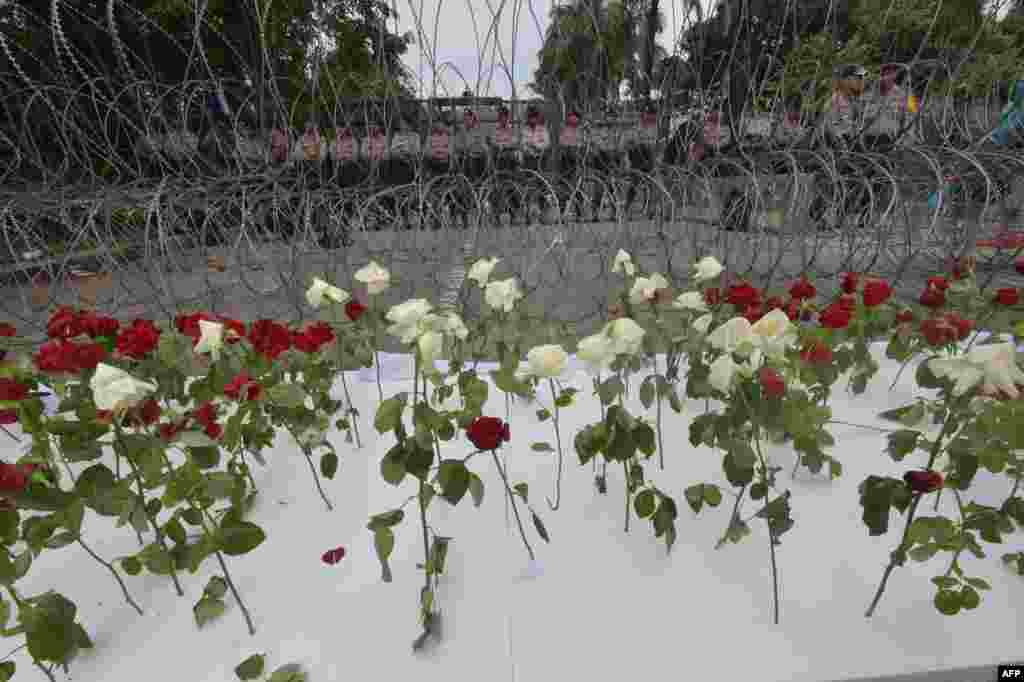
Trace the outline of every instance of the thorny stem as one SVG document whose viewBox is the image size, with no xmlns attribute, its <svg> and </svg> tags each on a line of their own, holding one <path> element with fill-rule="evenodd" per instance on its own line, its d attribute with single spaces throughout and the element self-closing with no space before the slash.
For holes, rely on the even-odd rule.
<svg viewBox="0 0 1024 682">
<path fill-rule="evenodd" d="M 342 384 L 348 408 L 347 412 L 351 419 L 351 427 L 355 437 L 357 449 L 361 449 L 362 447 L 361 441 L 358 429 L 358 425 L 353 404 L 351 398 L 345 375 L 345 372 L 341 372 Z"/>
<path fill-rule="evenodd" d="M 498 459 L 496 452 L 492 452 L 495 464 L 504 483 L 505 490 L 510 498 L 516 521 L 521 537 L 531 560 L 535 560 L 535 555 L 529 543 L 522 524 L 517 504 L 513 496 L 507 476 Z"/>
<path fill-rule="evenodd" d="M 91 557 L 110 571 L 119 585 L 125 598 L 129 605 L 133 607 L 139 615 L 143 615 L 143 611 L 133 599 L 119 573 L 114 565 L 108 562 L 95 553 L 79 536 L 76 541 Z"/>
<path fill-rule="evenodd" d="M 12 433 L 5 427 L 1 425 L 0 424 L 0 429 L 2 429 L 5 434 L 6 434 L 16 442 L 21 442 L 19 438 Z"/>
<path fill-rule="evenodd" d="M 889 578 L 895 567 L 901 565 L 905 562 L 907 541 L 910 527 L 913 522 L 916 511 L 923 495 L 917 493 L 912 501 L 906 518 L 905 525 L 900 544 L 891 554 L 889 563 L 884 570 L 882 578 L 874 597 L 864 616 L 870 618 L 873 614 L 883 594 Z M 943 440 L 952 422 L 953 411 L 949 410 L 930 454 L 929 460 L 926 468 L 931 469 L 940 451 Z"/>
<path fill-rule="evenodd" d="M 630 514 L 630 485 L 628 465 L 624 460 L 623 465 L 625 481 L 625 518 L 624 529 L 627 534 L 629 532 Z"/>
<path fill-rule="evenodd" d="M 33 663 L 44 673 L 51 682 L 56 682 L 56 679 L 52 672 L 52 667 L 47 667 L 45 666 L 37 660 L 33 659 Z"/>
<path fill-rule="evenodd" d="M 320 478 L 308 447 L 304 445 L 300 445 L 301 449 L 313 476 L 316 487 L 321 497 L 325 503 L 329 511 L 333 511 L 333 507 L 329 499 L 326 495 L 320 482 Z M 298 437 L 289 429 L 294 439 L 298 442 Z"/>
<path fill-rule="evenodd" d="M 230 575 L 227 567 L 221 552 L 217 551 L 215 555 L 217 559 L 228 586 L 245 619 L 250 635 L 254 636 L 256 632 L 250 613 L 241 598 Z"/>
<path fill-rule="evenodd" d="M 547 500 L 549 507 L 552 511 L 557 511 L 560 506 L 561 484 L 563 465 L 563 452 L 560 434 L 559 413 L 555 385 L 553 379 L 549 379 L 549 384 L 553 398 L 553 421 L 555 429 L 556 441 L 558 452 L 558 461 L 557 470 L 555 500 L 554 505 L 549 499 Z"/>
<path fill-rule="evenodd" d="M 504 507 L 506 531 L 510 530 L 510 519 L 509 514 L 510 502 L 514 502 L 511 491 L 506 489 L 505 502 Z M 510 403 L 509 394 L 505 392 L 506 420 L 506 424 L 508 424 L 510 420 Z M 506 467 L 507 465 L 507 458 L 506 461 Z"/>
<path fill-rule="evenodd" d="M 258 489 L 256 485 L 255 481 L 252 475 L 251 470 L 245 457 L 245 451 L 244 449 L 240 451 L 240 456 L 245 467 L 246 474 L 253 491 L 258 493 Z"/>
<path fill-rule="evenodd" d="M 775 540 L 776 536 L 772 526 L 771 519 L 766 518 L 766 522 L 769 532 L 769 537 L 770 557 L 773 587 L 774 619 L 774 624 L 779 625 L 779 588 L 777 564 L 775 546 Z M 761 461 L 762 470 L 765 477 L 765 483 L 767 483 L 768 472 L 767 463 L 760 444 L 760 428 L 755 424 L 755 434 L 754 441 L 758 456 Z M 766 507 L 767 505 L 767 494 L 766 496 Z"/>
<path fill-rule="evenodd" d="M 665 468 L 663 439 L 662 430 L 662 400 L 661 391 L 657 392 L 657 401 L 656 422 L 658 443 L 659 461 L 659 467 L 663 472 Z M 657 372 L 657 356 L 654 360 L 655 366 L 655 375 Z M 666 375 L 668 370 L 666 367 Z M 666 377 L 665 381 L 668 381 Z"/>
</svg>

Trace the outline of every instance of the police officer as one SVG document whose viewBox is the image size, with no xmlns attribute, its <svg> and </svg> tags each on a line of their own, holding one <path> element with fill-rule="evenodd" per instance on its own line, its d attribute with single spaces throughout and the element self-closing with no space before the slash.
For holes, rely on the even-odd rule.
<svg viewBox="0 0 1024 682">
<path fill-rule="evenodd" d="M 575 109 L 571 109 L 567 114 L 559 140 L 560 162 L 560 181 L 559 186 L 563 194 L 571 195 L 572 208 L 578 222 L 582 216 L 582 186 L 577 192 L 578 177 L 583 170 L 585 157 L 584 148 L 583 132 L 580 125 L 581 117 Z M 568 208 L 569 196 L 560 197 L 563 210 Z"/>
<path fill-rule="evenodd" d="M 433 183 L 439 179 L 450 174 L 452 166 L 452 153 L 450 127 L 443 117 L 438 117 L 432 122 L 425 151 L 424 160 L 425 181 L 429 184 Z M 453 213 L 452 199 L 449 193 L 444 194 L 442 207 L 433 206 L 436 215 L 439 207 L 445 216 Z M 432 225 L 433 231 L 441 228 L 441 218 L 435 217 Z M 432 185 L 437 188 L 441 185 Z"/>
<path fill-rule="evenodd" d="M 638 193 L 638 188 L 643 180 L 638 173 L 649 174 L 654 172 L 654 151 L 650 142 L 642 137 L 633 135 L 627 143 L 626 152 L 631 171 L 629 187 L 627 191 L 626 210 L 628 216 Z M 652 125 L 652 119 L 656 126 L 657 112 L 653 102 L 647 101 L 644 105 L 640 115 L 640 122 L 641 128 Z"/>
<path fill-rule="evenodd" d="M 405 229 L 412 229 L 409 199 L 400 195 L 407 194 L 416 181 L 419 161 L 422 146 L 418 126 L 411 123 L 404 114 L 399 114 L 395 118 L 387 164 L 386 183 L 391 188 L 404 188 L 401 192 L 394 195 L 396 201 L 401 201 L 400 220 Z"/>
<path fill-rule="evenodd" d="M 461 172 L 469 184 L 460 183 L 459 188 L 460 199 L 459 209 L 464 225 L 468 228 L 470 212 L 476 210 L 476 191 L 480 186 L 488 172 L 488 151 L 485 134 L 481 127 L 479 115 L 472 108 L 467 108 L 463 114 L 462 124 L 459 134 L 458 149 Z"/>
<path fill-rule="evenodd" d="M 491 200 L 498 217 L 508 211 L 512 219 L 518 211 L 519 205 L 518 196 L 513 181 L 520 165 L 518 143 L 518 133 L 512 121 L 511 113 L 506 105 L 502 104 L 498 107 L 494 135 L 491 141 L 494 177 L 494 183 Z"/>
<path fill-rule="evenodd" d="M 532 104 L 527 107 L 525 138 L 523 148 L 523 155 L 522 166 L 524 170 L 537 172 L 543 174 L 547 167 L 549 159 L 550 140 L 543 114 Z M 542 221 L 547 212 L 549 201 L 547 184 L 538 184 L 535 178 L 531 176 L 528 182 L 530 186 L 535 187 L 536 198 Z"/>
</svg>

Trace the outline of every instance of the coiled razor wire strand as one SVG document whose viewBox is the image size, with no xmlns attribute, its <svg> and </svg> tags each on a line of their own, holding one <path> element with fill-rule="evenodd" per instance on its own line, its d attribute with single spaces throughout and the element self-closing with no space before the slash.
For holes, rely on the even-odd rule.
<svg viewBox="0 0 1024 682">
<path fill-rule="evenodd" d="M 179 43 L 152 19 L 121 0 L 105 0 L 102 16 L 90 16 L 75 3 L 53 0 L 47 17 L 22 11 L 26 25 L 50 32 L 54 58 L 47 62 L 0 28 L 0 204 L 0 318 L 41 337 L 52 306 L 85 303 L 109 314 L 167 319 L 183 310 L 207 308 L 249 319 L 271 317 L 300 322 L 312 315 L 302 296 L 313 274 L 344 283 L 371 258 L 396 274 L 387 303 L 423 295 L 471 317 L 480 314 L 480 298 L 463 286 L 469 263 L 482 256 L 501 257 L 500 276 L 518 276 L 526 297 L 524 312 L 544 323 L 532 326 L 590 332 L 604 322 L 609 298 L 623 283 L 609 268 L 618 249 L 630 251 L 644 272 L 662 272 L 679 288 L 687 288 L 694 259 L 712 253 L 726 264 L 731 277 L 778 287 L 807 272 L 827 295 L 847 270 L 888 277 L 903 300 L 916 298 L 926 277 L 989 238 L 1007 248 L 978 251 L 982 286 L 1022 285 L 1011 264 L 1024 247 L 1009 237 L 1020 232 L 1019 209 L 1024 198 L 1024 157 L 1020 145 L 994 143 L 999 107 L 983 97 L 967 104 L 935 98 L 914 115 L 916 135 L 885 154 L 851 150 L 774 137 L 782 122 L 771 120 L 770 135 L 693 160 L 685 149 L 704 140 L 699 122 L 677 136 L 662 123 L 649 168 L 610 164 L 597 147 L 578 148 L 579 166 L 561 172 L 517 163 L 470 173 L 462 148 L 450 148 L 449 166 L 410 163 L 411 176 L 395 182 L 389 163 L 339 164 L 332 140 L 317 140 L 324 163 L 303 161 L 303 139 L 293 139 L 288 163 L 270 164 L 269 130 L 258 131 L 258 73 L 247 71 L 244 82 L 216 78 L 203 46 L 203 35 L 217 35 L 239 64 L 247 63 L 210 22 L 205 4 L 195 5 L 195 30 L 188 44 Z M 480 68 L 473 88 L 456 66 L 437 58 L 437 24 L 417 2 L 409 5 L 432 74 L 453 73 L 473 92 L 485 91 L 484 62 L 514 85 L 515 51 L 510 56 L 498 26 L 510 10 L 518 29 L 523 2 L 502 0 L 472 14 Z M 329 129 L 380 125 L 390 139 L 399 110 L 429 129 L 441 120 L 429 101 L 334 97 L 315 123 Z M 126 20 L 156 37 L 185 63 L 183 82 L 162 83 L 155 68 L 123 39 Z M 269 79 L 262 97 L 288 131 L 303 130 L 305 123 Z M 66 35 L 70 24 L 87 26 L 94 46 L 103 39 L 115 55 L 110 71 Z M 540 102 L 553 141 L 548 156 L 561 154 L 558 137 L 565 102 Z M 230 99 L 228 110 L 213 125 L 201 126 L 210 97 Z M 595 131 L 613 126 L 593 106 L 584 118 Z M 635 110 L 620 106 L 617 126 L 637 128 Z M 694 114 L 660 104 L 659 121 Z M 519 137 L 523 101 L 512 101 L 514 133 Z M 663 159 L 667 143 L 679 143 L 681 152 L 673 164 Z M 520 29 L 544 34 L 540 19 L 527 2 L 532 25 Z M 457 114 L 449 142 L 464 132 Z M 730 128 L 744 130 L 743 117 Z M 430 151 L 430 135 L 419 144 Z"/>
</svg>

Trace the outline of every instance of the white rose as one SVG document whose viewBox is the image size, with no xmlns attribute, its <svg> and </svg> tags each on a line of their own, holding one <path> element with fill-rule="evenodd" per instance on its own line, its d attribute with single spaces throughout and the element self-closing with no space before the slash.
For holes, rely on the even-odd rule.
<svg viewBox="0 0 1024 682">
<path fill-rule="evenodd" d="M 613 361 L 616 355 L 612 340 L 606 333 L 600 333 L 583 338 L 578 344 L 577 356 L 586 366 L 588 372 L 595 374 L 608 367 Z"/>
<path fill-rule="evenodd" d="M 707 336 L 707 342 L 714 348 L 729 353 L 736 352 L 742 349 L 748 352 L 754 346 L 752 326 L 745 317 L 736 317 L 727 321 Z"/>
<path fill-rule="evenodd" d="M 796 327 L 792 324 L 785 312 L 775 308 L 751 326 L 752 338 L 753 343 L 771 357 L 781 357 L 785 351 L 796 343 L 797 337 Z"/>
<path fill-rule="evenodd" d="M 432 366 L 435 360 L 440 359 L 442 355 L 444 338 L 442 334 L 434 331 L 428 331 L 419 336 L 418 345 L 421 361 L 425 367 Z"/>
<path fill-rule="evenodd" d="M 1000 391 L 1014 399 L 1020 398 L 1020 392 L 1015 385 L 1024 383 L 1024 374 L 1016 363 L 1016 351 L 1013 342 L 980 346 L 972 349 L 965 356 L 947 359 L 934 359 L 929 362 L 929 367 L 934 375 L 939 378 L 948 378 L 954 381 L 954 394 L 959 396 L 964 394 L 980 382 L 984 389 L 993 392 Z"/>
<path fill-rule="evenodd" d="M 150 394 L 156 391 L 156 386 L 139 380 L 122 370 L 100 362 L 90 383 L 97 409 L 111 411 L 119 411 L 135 406 Z"/>
<path fill-rule="evenodd" d="M 527 354 L 528 374 L 538 377 L 553 378 L 561 375 L 567 366 L 568 356 L 564 349 L 558 345 L 542 345 L 531 349 Z"/>
<path fill-rule="evenodd" d="M 505 312 L 511 312 L 516 302 L 523 297 L 518 288 L 515 278 L 511 278 L 505 280 L 490 282 L 486 285 L 485 292 L 485 300 L 489 306 L 497 310 L 501 310 Z"/>
<path fill-rule="evenodd" d="M 476 281 L 480 287 L 485 287 L 493 270 L 500 259 L 496 258 L 485 258 L 477 261 L 473 264 L 467 276 L 468 279 Z"/>
<path fill-rule="evenodd" d="M 369 295 L 375 295 L 381 293 L 389 287 L 390 283 L 390 276 L 389 272 L 378 265 L 375 261 L 372 261 L 355 273 L 354 278 L 358 281 L 365 284 Z"/>
<path fill-rule="evenodd" d="M 650 277 L 638 277 L 635 281 L 630 293 L 630 301 L 635 304 L 651 301 L 654 297 L 656 292 L 661 289 L 668 289 L 669 283 L 664 277 L 657 273 L 653 273 Z"/>
<path fill-rule="evenodd" d="M 694 280 L 698 283 L 712 279 L 719 276 L 722 272 L 724 268 L 715 258 L 708 256 L 703 258 L 694 265 Z"/>
<path fill-rule="evenodd" d="M 446 332 L 460 340 L 464 340 L 469 336 L 469 331 L 459 316 L 455 313 L 449 312 L 446 318 Z"/>
<path fill-rule="evenodd" d="M 313 283 L 307 291 L 306 296 L 307 300 L 312 307 L 319 308 L 323 303 L 325 299 L 335 303 L 342 304 L 348 301 L 350 297 L 348 293 L 335 286 L 334 286 L 319 278 L 314 278 Z"/>
<path fill-rule="evenodd" d="M 751 377 L 764 365 L 764 353 L 759 349 L 754 349 L 746 361 L 737 367 L 737 370 L 744 376 Z"/>
<path fill-rule="evenodd" d="M 672 305 L 679 309 L 690 310 L 700 312 L 708 311 L 708 307 L 701 292 L 685 292 L 676 298 Z"/>
<path fill-rule="evenodd" d="M 646 331 L 630 318 L 619 318 L 608 323 L 605 328 L 605 332 L 611 340 L 615 352 L 634 356 L 640 349 Z"/>
<path fill-rule="evenodd" d="M 707 332 L 713 319 L 713 315 L 709 313 L 697 319 L 693 324 L 693 328 L 702 335 L 707 334 Z"/>
<path fill-rule="evenodd" d="M 711 385 L 720 392 L 729 394 L 733 380 L 738 370 L 738 366 L 733 359 L 730 353 L 724 353 L 710 365 L 708 380 Z"/>
<path fill-rule="evenodd" d="M 422 318 L 427 315 L 432 308 L 431 304 L 424 299 L 413 299 L 392 307 L 386 315 L 386 319 L 394 324 L 387 329 L 388 333 L 399 338 L 404 343 L 412 343 L 417 337 L 419 331 L 419 324 Z"/>
<path fill-rule="evenodd" d="M 630 254 L 620 248 L 614 259 L 612 269 L 613 273 L 621 273 L 627 276 L 633 276 L 635 273 L 635 267 L 632 261 Z"/>
<path fill-rule="evenodd" d="M 199 320 L 200 337 L 194 349 L 197 354 L 209 353 L 214 360 L 218 360 L 223 344 L 223 336 L 224 328 L 222 324 L 203 320 Z"/>
</svg>

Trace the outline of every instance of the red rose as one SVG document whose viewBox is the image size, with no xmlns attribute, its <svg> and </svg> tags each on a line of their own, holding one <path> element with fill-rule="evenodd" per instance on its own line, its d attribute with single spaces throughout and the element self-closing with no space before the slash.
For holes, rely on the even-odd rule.
<svg viewBox="0 0 1024 682">
<path fill-rule="evenodd" d="M 764 315 L 763 307 L 759 304 L 747 306 L 742 315 L 752 324 L 753 324 L 760 320 Z"/>
<path fill-rule="evenodd" d="M 16 328 L 12 325 L 8 323 L 0 323 L 0 337 L 12 337 L 16 336 Z M 0 361 L 3 361 L 6 356 L 7 352 L 6 350 L 0 350 Z"/>
<path fill-rule="evenodd" d="M 79 317 L 75 311 L 67 307 L 59 307 L 50 318 L 47 325 L 47 335 L 51 338 L 70 339 L 82 334 L 81 322 Z"/>
<path fill-rule="evenodd" d="M 214 321 L 213 318 L 202 312 L 198 312 L 192 314 L 176 316 L 175 325 L 179 332 L 193 339 L 194 344 L 197 342 L 201 335 L 199 324 L 200 321 Z"/>
<path fill-rule="evenodd" d="M 19 421 L 18 410 L 12 409 L 4 409 L 0 411 L 0 425 L 9 425 L 17 423 Z"/>
<path fill-rule="evenodd" d="M 211 402 L 205 402 L 192 412 L 192 418 L 204 426 L 215 421 L 217 414 L 217 408 L 215 404 Z"/>
<path fill-rule="evenodd" d="M 223 432 L 223 427 L 215 422 L 205 425 L 204 431 L 211 439 L 216 440 L 222 436 Z"/>
<path fill-rule="evenodd" d="M 238 321 L 225 317 L 220 322 L 224 327 L 224 340 L 228 343 L 237 343 L 245 338 L 245 325 Z"/>
<path fill-rule="evenodd" d="M 863 290 L 863 297 L 864 305 L 868 307 L 874 307 L 887 301 L 892 296 L 892 287 L 885 280 L 873 280 L 866 283 Z"/>
<path fill-rule="evenodd" d="M 763 394 L 772 397 L 777 398 L 782 397 L 785 393 L 785 384 L 782 378 L 774 369 L 767 367 L 762 367 L 759 371 L 759 380 Z"/>
<path fill-rule="evenodd" d="M 934 288 L 944 292 L 946 291 L 949 285 L 948 281 L 945 277 L 939 276 L 928 277 L 926 285 L 929 288 Z"/>
<path fill-rule="evenodd" d="M 158 431 L 160 438 L 168 442 L 174 439 L 179 431 L 183 428 L 180 423 L 169 422 L 171 423 L 163 423 L 158 426 Z"/>
<path fill-rule="evenodd" d="M 957 328 L 951 321 L 946 318 L 942 317 L 940 318 L 930 318 L 923 321 L 920 326 L 920 330 L 927 343 L 932 346 L 943 346 L 956 341 L 959 335 Z"/>
<path fill-rule="evenodd" d="M 248 400 L 257 400 L 261 394 L 262 387 L 245 372 L 241 372 L 240 374 L 236 375 L 233 380 L 224 387 L 224 395 L 234 400 L 241 400 L 243 396 Z"/>
<path fill-rule="evenodd" d="M 795 322 L 801 317 L 801 308 L 798 302 L 794 301 L 790 301 L 784 308 L 786 314 L 790 321 Z"/>
<path fill-rule="evenodd" d="M 150 320 L 135 320 L 128 328 L 121 330 L 116 339 L 115 347 L 118 352 L 135 359 L 142 359 L 156 348 L 159 342 L 160 331 Z"/>
<path fill-rule="evenodd" d="M 921 295 L 919 301 L 921 305 L 932 308 L 937 308 L 942 307 L 945 303 L 945 294 L 943 290 L 932 286 L 928 286 Z"/>
<path fill-rule="evenodd" d="M 830 305 L 823 310 L 819 315 L 819 323 L 824 327 L 832 329 L 845 329 L 850 323 L 852 316 L 852 310 L 848 307 L 838 302 Z"/>
<path fill-rule="evenodd" d="M 325 552 L 321 557 L 323 562 L 329 565 L 334 565 L 341 561 L 345 555 L 345 551 L 344 547 L 338 547 Z"/>
<path fill-rule="evenodd" d="M 345 308 L 346 316 L 352 321 L 357 321 L 367 309 L 367 307 L 355 299 L 352 299 L 346 303 Z"/>
<path fill-rule="evenodd" d="M 747 283 L 740 283 L 730 287 L 727 291 L 725 301 L 739 308 L 745 308 L 761 302 L 761 295 L 759 290 Z"/>
<path fill-rule="evenodd" d="M 961 318 L 954 314 L 948 316 L 949 320 L 957 330 L 957 338 L 960 340 L 965 340 L 974 328 L 974 324 L 972 321 Z"/>
<path fill-rule="evenodd" d="M 841 294 L 835 302 L 835 304 L 851 311 L 855 310 L 857 303 L 855 295 L 851 294 Z"/>
<path fill-rule="evenodd" d="M 104 316 L 98 316 L 91 312 L 83 315 L 80 319 L 80 324 L 83 331 L 92 338 L 103 337 L 111 337 L 116 335 L 120 325 L 117 319 Z"/>
<path fill-rule="evenodd" d="M 968 257 L 963 257 L 954 262 L 952 269 L 953 278 L 959 280 L 963 279 L 971 274 L 974 269 L 974 263 L 972 258 Z"/>
<path fill-rule="evenodd" d="M 831 363 L 833 359 L 833 352 L 828 346 L 820 341 L 814 340 L 804 347 L 801 353 L 801 358 L 806 364 L 813 365 L 825 365 Z"/>
<path fill-rule="evenodd" d="M 508 425 L 498 418 L 485 416 L 475 418 L 466 429 L 467 436 L 477 449 L 483 451 L 496 450 L 502 443 L 510 440 L 510 430 Z"/>
<path fill-rule="evenodd" d="M 19 493 L 25 488 L 35 467 L 27 464 L 17 465 L 4 462 L 0 464 L 0 492 L 7 493 Z"/>
<path fill-rule="evenodd" d="M 786 305 L 785 301 L 781 297 L 774 296 L 766 299 L 764 306 L 768 312 L 776 309 L 784 309 Z"/>
<path fill-rule="evenodd" d="M 96 343 L 87 343 L 83 344 L 69 344 L 72 348 L 75 370 L 80 371 L 94 369 L 107 355 L 107 350 L 103 345 Z"/>
<path fill-rule="evenodd" d="M 803 276 L 801 279 L 792 285 L 789 291 L 791 298 L 799 301 L 814 298 L 817 292 L 815 287 Z"/>
<path fill-rule="evenodd" d="M 1016 306 L 1020 299 L 1019 293 L 1016 288 L 1011 287 L 999 288 L 993 300 L 994 303 L 1005 306 Z"/>
<path fill-rule="evenodd" d="M 335 337 L 334 333 L 329 324 L 322 322 L 316 322 L 308 326 L 304 331 L 293 334 L 292 338 L 292 342 L 297 349 L 306 353 L 313 353 L 317 352 L 325 345 L 333 341 Z"/>
<path fill-rule="evenodd" d="M 0 380 L 0 400 L 5 400 L 18 401 L 26 398 L 29 390 L 28 386 L 11 378 L 2 377 Z"/>
<path fill-rule="evenodd" d="M 161 413 L 161 409 L 159 403 L 153 399 L 147 399 L 139 405 L 138 410 L 139 417 L 144 424 L 151 425 L 157 422 Z"/>
<path fill-rule="evenodd" d="M 913 321 L 914 317 L 913 313 L 910 309 L 905 309 L 905 310 L 898 312 L 895 317 L 895 323 L 905 323 Z"/>
<path fill-rule="evenodd" d="M 1015 269 L 1018 274 L 1024 275 L 1024 255 L 1015 260 Z"/>
<path fill-rule="evenodd" d="M 848 294 L 852 294 L 856 292 L 859 280 L 859 276 L 857 273 L 849 272 L 844 275 L 841 285 L 843 291 Z"/>
<path fill-rule="evenodd" d="M 944 482 L 941 473 L 930 470 L 923 470 L 919 471 L 909 471 L 905 473 L 903 479 L 912 492 L 920 494 L 927 494 L 938 490 L 942 487 Z"/>
<path fill-rule="evenodd" d="M 75 356 L 76 345 L 63 339 L 56 339 L 42 344 L 34 357 L 34 363 L 40 371 L 52 373 L 71 373 L 79 371 Z"/>
<path fill-rule="evenodd" d="M 275 359 L 291 347 L 291 336 L 287 328 L 271 320 L 261 319 L 253 323 L 249 331 L 248 338 L 257 352 L 271 359 Z"/>
<path fill-rule="evenodd" d="M 705 290 L 704 293 L 704 300 L 707 305 L 712 306 L 719 304 L 721 300 L 721 292 L 719 288 L 713 287 Z"/>
</svg>

